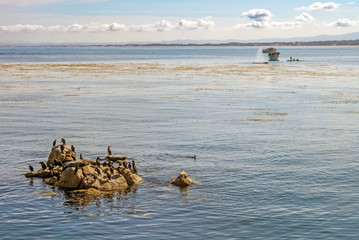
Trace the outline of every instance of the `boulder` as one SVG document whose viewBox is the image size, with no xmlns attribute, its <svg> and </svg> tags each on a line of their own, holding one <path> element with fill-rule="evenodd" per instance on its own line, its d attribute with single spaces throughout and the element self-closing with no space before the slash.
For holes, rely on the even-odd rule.
<svg viewBox="0 0 359 240">
<path fill-rule="evenodd" d="M 195 181 L 191 178 L 189 176 L 185 171 L 181 171 L 178 176 L 177 178 L 171 180 L 169 183 L 174 185 L 177 186 L 182 187 L 186 187 L 192 185 Z"/>
<path fill-rule="evenodd" d="M 72 151 L 70 146 L 66 145 L 64 145 L 64 150 L 62 153 L 61 148 L 62 145 L 58 145 L 53 147 L 52 147 L 51 151 L 48 157 L 47 165 L 51 164 L 52 166 L 55 162 L 55 159 L 62 162 L 73 161 L 73 157 L 76 157 L 76 152 L 74 152 Z"/>
</svg>

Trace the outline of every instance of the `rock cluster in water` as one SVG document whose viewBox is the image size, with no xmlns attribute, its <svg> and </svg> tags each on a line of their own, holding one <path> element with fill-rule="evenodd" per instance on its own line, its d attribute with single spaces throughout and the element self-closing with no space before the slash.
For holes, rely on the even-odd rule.
<svg viewBox="0 0 359 240">
<path fill-rule="evenodd" d="M 66 145 L 65 139 L 62 139 L 62 144 L 56 146 L 56 139 L 53 143 L 53 146 L 46 163 L 40 162 L 41 168 L 35 172 L 33 167 L 29 166 L 30 171 L 24 175 L 27 177 L 37 177 L 44 178 L 44 182 L 48 184 L 67 189 L 94 189 L 103 190 L 124 189 L 131 185 L 140 183 L 143 179 L 138 175 L 135 161 L 127 162 L 127 157 L 120 155 L 112 155 L 109 145 L 108 150 L 108 155 L 102 159 L 99 157 L 95 160 L 87 160 L 82 158 L 81 154 L 79 159 L 76 156 L 75 147 Z"/>
</svg>

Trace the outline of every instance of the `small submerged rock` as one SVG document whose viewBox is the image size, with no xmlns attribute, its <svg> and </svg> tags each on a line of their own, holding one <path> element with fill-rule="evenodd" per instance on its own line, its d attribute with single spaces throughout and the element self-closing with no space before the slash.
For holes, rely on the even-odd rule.
<svg viewBox="0 0 359 240">
<path fill-rule="evenodd" d="M 196 181 L 190 177 L 189 176 L 185 171 L 181 171 L 177 177 L 178 178 L 173 179 L 168 183 L 173 185 L 181 187 L 186 187 L 191 185 Z"/>
</svg>

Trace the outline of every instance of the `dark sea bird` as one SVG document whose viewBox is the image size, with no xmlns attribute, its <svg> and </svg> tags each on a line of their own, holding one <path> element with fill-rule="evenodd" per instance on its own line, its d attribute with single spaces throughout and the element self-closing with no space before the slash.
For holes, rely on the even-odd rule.
<svg viewBox="0 0 359 240">
<path fill-rule="evenodd" d="M 74 174 L 76 174 L 79 168 L 77 165 L 74 172 Z"/>
<path fill-rule="evenodd" d="M 74 156 L 72 156 L 72 158 L 75 162 L 76 161 L 76 157 Z"/>
<path fill-rule="evenodd" d="M 42 163 L 44 162 L 38 162 L 40 163 L 43 170 L 45 170 L 47 168 L 46 164 Z"/>
<path fill-rule="evenodd" d="M 29 165 L 29 169 L 32 173 L 34 169 L 32 165 Z"/>
<path fill-rule="evenodd" d="M 123 165 L 126 169 L 127 167 L 127 163 L 125 162 L 123 162 Z"/>
<path fill-rule="evenodd" d="M 66 143 L 65 139 L 63 138 L 62 137 L 61 141 L 64 146 Z"/>
<path fill-rule="evenodd" d="M 98 168 L 96 168 L 97 173 L 100 175 L 101 175 L 101 170 Z"/>
<path fill-rule="evenodd" d="M 111 174 L 114 174 L 114 170 L 111 166 L 110 170 Z"/>
<path fill-rule="evenodd" d="M 99 167 L 101 165 L 100 160 L 99 156 L 98 158 L 97 156 L 96 163 Z"/>
<path fill-rule="evenodd" d="M 128 166 L 128 167 L 131 171 L 131 163 L 129 161 Z"/>
<path fill-rule="evenodd" d="M 112 153 L 110 147 L 109 145 L 107 151 L 108 151 L 108 155 L 112 155 Z"/>
<path fill-rule="evenodd" d="M 80 159 L 83 160 L 82 154 L 80 154 Z"/>
<path fill-rule="evenodd" d="M 53 142 L 53 148 L 56 144 L 56 138 Z"/>
<path fill-rule="evenodd" d="M 71 151 L 74 152 L 75 152 L 75 149 L 73 145 L 71 145 Z"/>
<path fill-rule="evenodd" d="M 133 159 L 132 163 L 132 167 L 134 172 L 137 173 L 137 168 L 135 164 L 135 162 Z"/>
<path fill-rule="evenodd" d="M 64 145 L 61 145 L 60 149 L 61 147 L 61 152 L 64 153 Z"/>
</svg>

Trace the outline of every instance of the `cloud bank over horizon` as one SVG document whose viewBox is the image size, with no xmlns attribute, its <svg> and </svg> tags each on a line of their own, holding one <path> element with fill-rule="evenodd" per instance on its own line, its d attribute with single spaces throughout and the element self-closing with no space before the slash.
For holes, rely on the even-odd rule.
<svg viewBox="0 0 359 240">
<path fill-rule="evenodd" d="M 251 8 L 243 9 L 237 13 L 237 17 L 215 17 L 208 15 L 202 18 L 184 17 L 185 18 L 171 16 L 167 17 L 125 16 L 93 16 L 89 17 L 72 15 L 51 15 L 51 23 L 45 19 L 50 14 L 39 15 L 39 19 L 33 19 L 24 15 L 26 20 L 16 19 L 11 22 L 11 17 L 6 18 L 7 24 L 0 25 L 0 41 L 5 37 L 9 39 L 21 37 L 28 40 L 27 36 L 39 38 L 43 35 L 51 41 L 51 33 L 64 38 L 68 35 L 81 34 L 91 34 L 94 40 L 104 38 L 108 38 L 112 34 L 125 34 L 126 39 L 139 38 L 140 34 L 149 39 L 156 39 L 160 42 L 164 36 L 168 39 L 181 37 L 189 39 L 194 38 L 198 39 L 206 37 L 238 38 L 244 34 L 247 38 L 270 37 L 289 37 L 295 34 L 309 35 L 320 34 L 345 33 L 359 31 L 359 11 L 358 2 L 317 2 L 299 7 L 292 4 L 292 8 L 283 11 L 276 8 Z M 20 9 L 39 9 L 35 6 L 50 6 L 54 4 L 84 4 L 88 5 L 95 4 L 106 5 L 113 0 L 35 0 L 31 2 L 24 0 L 1 0 L 0 5 Z M 78 21 L 71 23 L 70 19 L 81 19 Z M 21 18 L 23 10 L 19 13 L 14 10 Z M 4 17 L 11 16 L 4 13 Z M 319 12 L 326 12 L 325 16 Z M 299 29 L 294 32 L 290 29 Z M 157 0 L 163 3 L 164 0 Z M 65 24 L 63 19 L 67 19 Z"/>
</svg>

